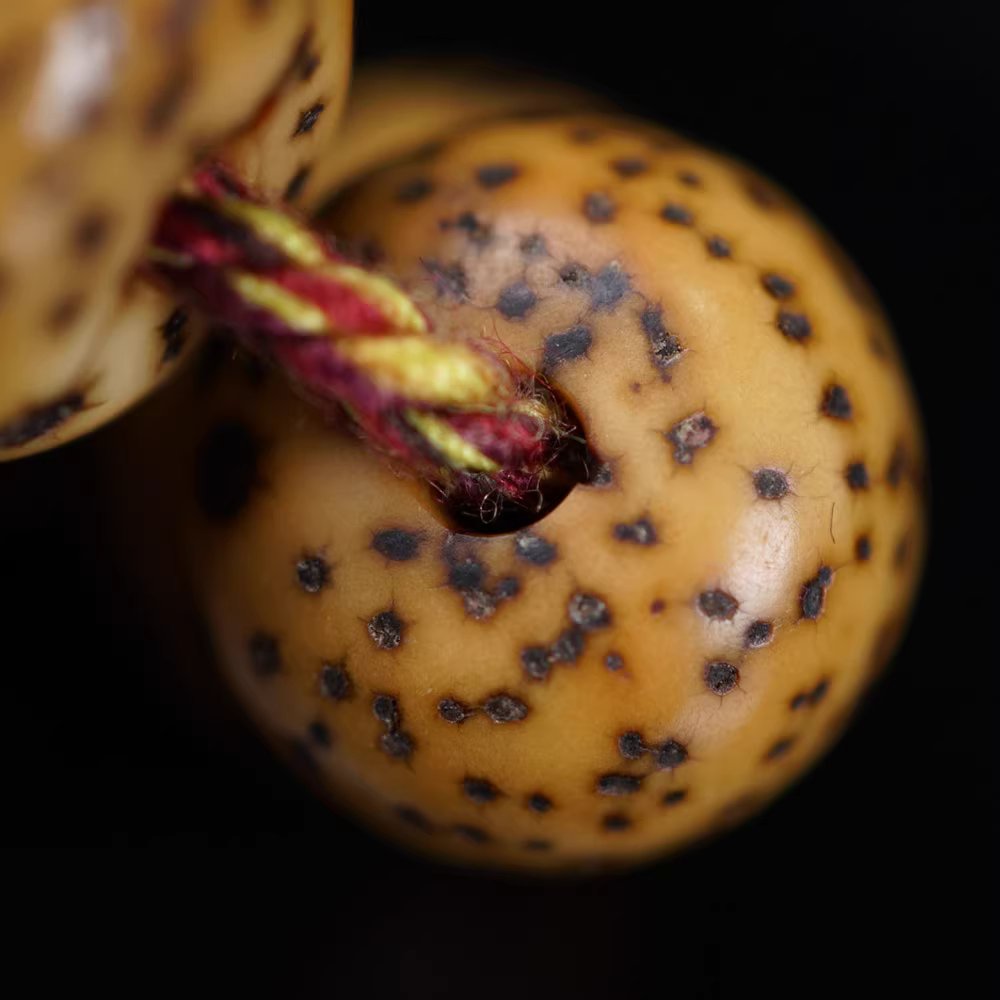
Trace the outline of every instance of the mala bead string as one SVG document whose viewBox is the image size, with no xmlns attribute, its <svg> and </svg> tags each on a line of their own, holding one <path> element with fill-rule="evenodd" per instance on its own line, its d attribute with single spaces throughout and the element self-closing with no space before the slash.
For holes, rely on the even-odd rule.
<svg viewBox="0 0 1000 1000">
<path fill-rule="evenodd" d="M 224 167 L 214 164 L 201 168 L 165 207 L 151 240 L 149 265 L 174 291 L 233 332 L 242 345 L 280 367 L 300 394 L 328 414 L 343 413 L 372 445 L 435 485 L 446 496 L 473 503 L 495 493 L 522 505 L 536 495 L 570 430 L 564 411 L 537 372 L 509 364 L 481 343 L 435 338 L 428 319 L 408 296 L 390 280 L 349 263 L 319 235 L 283 209 L 266 205 Z"/>
</svg>

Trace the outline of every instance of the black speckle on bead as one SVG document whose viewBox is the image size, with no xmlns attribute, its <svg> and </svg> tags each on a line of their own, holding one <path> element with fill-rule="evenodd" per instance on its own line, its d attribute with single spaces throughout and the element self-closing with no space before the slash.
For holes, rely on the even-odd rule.
<svg viewBox="0 0 1000 1000">
<path fill-rule="evenodd" d="M 179 355 L 185 342 L 185 331 L 188 321 L 188 313 L 182 308 L 178 307 L 173 310 L 160 328 L 161 335 L 163 342 L 163 350 L 161 356 L 161 364 L 169 362 Z"/>
<path fill-rule="evenodd" d="M 679 339 L 668 331 L 664 323 L 661 308 L 653 306 L 648 306 L 641 315 L 640 319 L 643 330 L 648 340 L 654 365 L 663 372 L 679 358 L 682 352 L 682 347 Z"/>
<path fill-rule="evenodd" d="M 448 575 L 448 582 L 449 586 L 461 592 L 474 590 L 482 587 L 486 577 L 486 568 L 474 557 L 468 556 L 458 560 L 450 565 Z"/>
<path fill-rule="evenodd" d="M 732 254 L 731 246 L 727 240 L 717 235 L 709 237 L 706 241 L 706 248 L 711 256 L 718 259 L 726 259 L 731 258 Z"/>
<path fill-rule="evenodd" d="M 549 812 L 553 807 L 554 803 L 548 796 L 539 792 L 531 794 L 527 799 L 526 804 L 527 808 L 536 813 L 543 814 Z"/>
<path fill-rule="evenodd" d="M 779 470 L 770 468 L 762 468 L 754 471 L 752 478 L 755 491 L 760 499 L 771 500 L 780 499 L 787 495 L 790 488 L 786 475 Z"/>
<path fill-rule="evenodd" d="M 310 740 L 318 746 L 325 748 L 329 747 L 332 742 L 332 738 L 329 729 L 322 721 L 316 720 L 309 724 L 307 731 Z"/>
<path fill-rule="evenodd" d="M 863 462 L 859 461 L 848 464 L 845 473 L 845 478 L 850 489 L 855 491 L 867 489 L 870 484 L 869 475 L 866 466 Z"/>
<path fill-rule="evenodd" d="M 533 309 L 537 302 L 537 297 L 534 291 L 525 283 L 519 281 L 502 288 L 496 304 L 498 311 L 505 317 L 509 319 L 522 319 Z"/>
<path fill-rule="evenodd" d="M 738 668 L 734 665 L 725 661 L 713 661 L 706 664 L 703 671 L 703 677 L 706 687 L 713 693 L 720 696 L 728 694 L 737 686 L 740 676 Z"/>
<path fill-rule="evenodd" d="M 589 285 L 592 307 L 597 310 L 612 310 L 630 290 L 630 283 L 628 275 L 616 261 L 606 265 L 591 278 Z"/>
<path fill-rule="evenodd" d="M 652 615 L 660 615 L 666 608 L 666 601 L 661 598 L 656 598 L 650 603 L 649 610 Z"/>
<path fill-rule="evenodd" d="M 568 606 L 568 613 L 571 621 L 585 630 L 589 631 L 607 627 L 611 622 L 611 613 L 605 601 L 596 595 L 583 593 L 575 593 L 570 599 Z"/>
<path fill-rule="evenodd" d="M 536 566 L 547 566 L 557 558 L 557 549 L 555 545 L 539 535 L 527 532 L 523 532 L 517 536 L 514 543 L 515 555 L 521 560 Z"/>
<path fill-rule="evenodd" d="M 686 208 L 676 203 L 668 203 L 661 211 L 660 216 L 666 221 L 676 224 L 687 226 L 692 225 L 694 220 L 692 213 Z"/>
<path fill-rule="evenodd" d="M 30 410 L 4 425 L 0 426 L 0 448 L 11 448 L 20 447 L 38 438 L 60 426 L 81 410 L 84 404 L 83 393 L 73 392 L 53 403 Z"/>
<path fill-rule="evenodd" d="M 661 801 L 664 806 L 674 806 L 679 804 L 685 800 L 688 794 L 686 789 L 674 789 L 664 794 Z"/>
<path fill-rule="evenodd" d="M 590 330 L 587 326 L 578 325 L 564 332 L 552 334 L 545 338 L 543 353 L 543 367 L 547 370 L 551 370 L 564 363 L 572 361 L 586 355 L 592 343 L 592 335 Z"/>
<path fill-rule="evenodd" d="M 281 671 L 282 661 L 279 643 L 274 636 L 263 632 L 256 632 L 249 638 L 248 649 L 251 667 L 258 677 L 270 677 Z"/>
<path fill-rule="evenodd" d="M 606 654 L 604 658 L 604 664 L 607 669 L 613 672 L 621 671 L 625 665 L 624 659 L 621 654 L 612 651 Z"/>
<path fill-rule="evenodd" d="M 709 417 L 703 412 L 698 412 L 678 422 L 665 436 L 674 445 L 673 456 L 677 464 L 686 465 L 692 464 L 696 451 L 707 446 L 715 436 L 717 429 Z"/>
<path fill-rule="evenodd" d="M 623 831 L 630 828 L 632 824 L 631 820 L 627 815 L 619 813 L 607 814 L 602 819 L 602 825 L 604 829 L 613 832 Z"/>
<path fill-rule="evenodd" d="M 587 485 L 597 488 L 607 488 L 614 484 L 614 471 L 610 462 L 599 462 L 592 470 L 587 481 Z"/>
<path fill-rule="evenodd" d="M 446 229 L 452 225 L 463 232 L 474 245 L 482 247 L 488 244 L 493 239 L 493 229 L 490 224 L 482 221 L 472 211 L 466 211 L 459 214 L 453 223 L 447 222 L 442 223 L 442 227 Z"/>
<path fill-rule="evenodd" d="M 539 233 L 532 233 L 522 238 L 519 244 L 519 248 L 522 254 L 528 257 L 538 257 L 547 254 L 547 245 L 544 236 Z"/>
<path fill-rule="evenodd" d="M 406 805 L 400 805 L 395 808 L 394 812 L 399 820 L 414 828 L 423 832 L 428 833 L 433 830 L 433 825 L 427 817 L 421 811 L 414 807 Z"/>
<path fill-rule="evenodd" d="M 643 546 L 650 546 L 656 544 L 658 540 L 657 534 L 654 526 L 648 518 L 641 518 L 633 522 L 621 523 L 616 524 L 612 530 L 613 535 L 616 540 Z"/>
<path fill-rule="evenodd" d="M 790 699 L 789 706 L 792 711 L 797 711 L 806 708 L 809 704 L 809 697 L 807 693 L 803 692 L 799 692 Z"/>
<path fill-rule="evenodd" d="M 478 844 L 484 844 L 493 840 L 488 832 L 479 827 L 465 824 L 457 824 L 451 828 L 459 836 L 471 843 Z"/>
<path fill-rule="evenodd" d="M 824 390 L 820 407 L 821 412 L 830 418 L 847 421 L 852 417 L 852 405 L 845 389 L 840 384 L 830 384 Z"/>
<path fill-rule="evenodd" d="M 708 618 L 719 620 L 732 620 L 739 607 L 739 602 L 728 592 L 721 590 L 703 591 L 698 598 L 698 606 L 701 612 Z"/>
<path fill-rule="evenodd" d="M 658 768 L 671 770 L 681 765 L 687 761 L 689 755 L 686 747 L 678 741 L 670 739 L 654 750 L 654 760 Z"/>
<path fill-rule="evenodd" d="M 519 173 L 519 169 L 516 165 L 508 163 L 488 164 L 477 169 L 476 174 L 476 179 L 481 186 L 488 189 L 493 189 L 501 186 L 515 179 Z"/>
<path fill-rule="evenodd" d="M 611 168 L 622 178 L 631 178 L 640 175 L 648 170 L 648 163 L 644 160 L 638 157 L 623 157 L 615 160 L 610 164 Z"/>
<path fill-rule="evenodd" d="M 293 203 L 299 198 L 310 178 L 312 171 L 311 166 L 302 166 L 296 172 L 289 181 L 283 193 L 283 200 L 288 203 Z"/>
<path fill-rule="evenodd" d="M 643 778 L 639 776 L 617 773 L 609 773 L 599 776 L 596 783 L 596 790 L 599 794 L 607 796 L 624 796 L 634 794 L 640 790 Z"/>
<path fill-rule="evenodd" d="M 519 699 L 506 693 L 500 693 L 487 699 L 482 706 L 485 714 L 493 722 L 497 724 L 503 724 L 522 721 L 528 714 L 529 710 L 527 705 Z"/>
<path fill-rule="evenodd" d="M 610 222 L 614 219 L 616 212 L 616 205 L 608 195 L 600 192 L 593 192 L 586 195 L 583 205 L 583 211 L 586 218 L 591 222 L 601 224 Z"/>
<path fill-rule="evenodd" d="M 385 610 L 374 615 L 367 623 L 367 631 L 370 638 L 379 649 L 386 650 L 391 650 L 400 646 L 403 640 L 404 623 L 393 610 Z"/>
<path fill-rule="evenodd" d="M 320 693 L 325 697 L 335 701 L 344 701 L 352 698 L 354 687 L 345 665 L 341 663 L 334 664 L 324 663 L 320 671 L 319 680 Z"/>
<path fill-rule="evenodd" d="M 761 282 L 765 290 L 774 298 L 780 300 L 784 300 L 789 298 L 795 294 L 795 287 L 794 283 L 780 275 L 773 273 L 766 273 L 761 277 Z"/>
<path fill-rule="evenodd" d="M 789 339 L 800 343 L 804 342 L 812 336 L 812 329 L 810 321 L 804 314 L 781 310 L 778 314 L 776 323 L 778 330 Z"/>
<path fill-rule="evenodd" d="M 329 564 L 320 554 L 309 554 L 303 556 L 296 565 L 296 574 L 299 584 L 304 591 L 311 594 L 319 593 L 329 582 L 331 574 Z"/>
<path fill-rule="evenodd" d="M 803 618 L 814 620 L 820 617 L 824 607 L 826 589 L 832 580 L 832 574 L 829 568 L 824 566 L 820 568 L 815 577 L 804 584 L 801 591 L 800 599 L 801 613 Z"/>
<path fill-rule="evenodd" d="M 440 700 L 437 706 L 438 713 L 441 719 L 451 724 L 459 725 L 475 714 L 475 711 L 456 699 L 450 698 L 445 698 Z"/>
<path fill-rule="evenodd" d="M 416 747 L 412 736 L 408 733 L 396 730 L 392 730 L 381 735 L 378 743 L 385 754 L 394 759 L 405 760 L 409 759 Z"/>
<path fill-rule="evenodd" d="M 773 634 L 773 623 L 762 620 L 756 620 L 748 626 L 744 635 L 744 645 L 748 648 L 759 648 L 766 645 L 771 641 Z"/>
<path fill-rule="evenodd" d="M 260 444 L 252 432 L 243 424 L 236 422 L 224 422 L 212 428 L 201 442 L 196 455 L 196 496 L 202 511 L 212 520 L 231 520 L 246 506 L 253 488 L 258 484 L 258 463 Z"/>
<path fill-rule="evenodd" d="M 547 651 L 548 660 L 550 664 L 561 663 L 575 663 L 583 653 L 585 642 L 584 628 L 578 626 L 574 626 L 561 633 L 559 637 L 550 645 Z"/>
<path fill-rule="evenodd" d="M 794 742 L 794 738 L 784 738 L 775 742 L 767 751 L 764 758 L 768 761 L 779 759 L 784 756 L 792 749 Z"/>
<path fill-rule="evenodd" d="M 571 262 L 562 266 L 559 271 L 559 279 L 567 287 L 574 290 L 589 290 L 591 277 L 589 270 L 583 265 L 577 262 Z"/>
<path fill-rule="evenodd" d="M 312 130 L 325 109 L 325 104 L 321 102 L 316 102 L 305 110 L 301 112 L 295 128 L 292 134 L 292 138 L 306 134 Z"/>
<path fill-rule="evenodd" d="M 469 799 L 477 804 L 487 804 L 495 801 L 503 793 L 491 782 L 486 778 L 467 777 L 462 780 L 462 791 Z"/>
<path fill-rule="evenodd" d="M 826 696 L 830 687 L 830 681 L 826 678 L 822 678 L 808 695 L 811 706 L 819 704 Z"/>
<path fill-rule="evenodd" d="M 646 751 L 646 748 L 641 733 L 634 731 L 626 731 L 619 736 L 618 741 L 618 749 L 622 757 L 628 760 L 636 760 L 641 758 Z"/>
<path fill-rule="evenodd" d="M 422 260 L 422 265 L 431 277 L 438 294 L 459 301 L 465 300 L 468 296 L 466 271 L 460 263 L 444 264 L 435 259 Z"/>
<path fill-rule="evenodd" d="M 701 186 L 701 178 L 694 172 L 687 170 L 683 170 L 677 173 L 678 180 L 687 186 L 692 187 L 697 187 Z"/>
<path fill-rule="evenodd" d="M 405 204 L 412 204 L 425 199 L 433 193 L 434 185 L 430 180 L 424 177 L 416 177 L 403 182 L 396 190 L 395 198 L 397 202 Z"/>
<path fill-rule="evenodd" d="M 514 598 L 520 593 L 521 587 L 520 581 L 517 577 L 509 576 L 500 579 L 497 584 L 494 590 L 494 595 L 497 600 L 506 600 Z"/>
<path fill-rule="evenodd" d="M 398 701 L 395 697 L 385 694 L 376 694 L 372 700 L 372 711 L 375 718 L 389 729 L 394 729 L 398 727 L 401 717 Z"/>
<path fill-rule="evenodd" d="M 472 618 L 480 621 L 492 617 L 497 608 L 497 598 L 485 590 L 477 588 L 466 590 L 462 592 L 464 610 Z"/>
<path fill-rule="evenodd" d="M 386 559 L 397 562 L 404 562 L 417 558 L 422 541 L 421 534 L 398 528 L 391 528 L 379 531 L 374 536 L 371 547 Z"/>
<path fill-rule="evenodd" d="M 538 646 L 533 646 L 522 649 L 520 655 L 522 666 L 528 677 L 534 680 L 543 680 L 548 677 L 552 666 L 547 648 Z"/>
<path fill-rule="evenodd" d="M 872 546 L 870 538 L 867 534 L 862 534 L 856 539 L 855 546 L 855 557 L 860 562 L 866 562 L 871 558 L 872 550 Z"/>
</svg>

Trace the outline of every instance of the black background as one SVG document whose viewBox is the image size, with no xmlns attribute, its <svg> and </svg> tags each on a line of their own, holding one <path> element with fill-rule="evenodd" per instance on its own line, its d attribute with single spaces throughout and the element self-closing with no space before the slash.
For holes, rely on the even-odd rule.
<svg viewBox="0 0 1000 1000">
<path fill-rule="evenodd" d="M 111 523 L 87 504 L 94 484 L 84 445 L 0 469 L 3 604 L 10 630 L 2 664 L 4 845 L 154 848 L 165 867 L 186 847 L 261 847 L 239 865 L 237 890 L 202 876 L 180 897 L 143 880 L 110 921 L 105 906 L 110 882 L 72 905 L 71 932 L 54 934 L 58 954 L 73 941 L 82 977 L 115 977 L 125 951 L 145 962 L 146 980 L 278 997 L 364 994 L 369 996 L 736 997 L 750 989 L 816 995 L 832 984 L 867 993 L 944 985 L 961 996 L 984 971 L 995 837 L 990 828 L 994 656 L 983 641 L 991 623 L 996 449 L 991 393 L 975 381 L 992 369 L 989 289 L 996 263 L 987 189 L 997 175 L 988 155 L 994 118 L 977 103 L 994 88 L 985 15 L 957 4 L 925 11 L 909 4 L 794 4 L 620 3 L 601 5 L 532 2 L 403 4 L 360 0 L 358 46 L 361 57 L 398 52 L 501 55 L 599 89 L 634 109 L 740 155 L 794 191 L 850 251 L 879 291 L 900 334 L 930 429 L 935 528 L 926 579 L 913 626 L 891 670 L 840 747 L 802 784 L 744 829 L 686 855 L 626 876 L 571 883 L 520 882 L 442 870 L 402 855 L 316 805 L 239 727 L 220 733 L 191 709 L 155 650 L 122 571 L 101 555 Z M 69 894 L 44 892 L 20 919 L 46 942 Z"/>
</svg>

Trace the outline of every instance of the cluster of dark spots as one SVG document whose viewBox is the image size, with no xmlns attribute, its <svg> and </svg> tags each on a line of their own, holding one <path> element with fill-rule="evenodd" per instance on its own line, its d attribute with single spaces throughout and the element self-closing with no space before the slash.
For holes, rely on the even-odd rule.
<svg viewBox="0 0 1000 1000">
<path fill-rule="evenodd" d="M 549 335 L 544 340 L 542 365 L 544 370 L 551 371 L 562 364 L 586 356 L 592 344 L 592 332 L 587 326 L 577 325 L 565 331 Z"/>
<path fill-rule="evenodd" d="M 301 112 L 292 135 L 293 138 L 309 133 L 315 126 L 326 106 L 323 102 L 317 101 L 308 108 Z"/>
<path fill-rule="evenodd" d="M 654 364 L 662 373 L 679 358 L 682 352 L 682 347 L 679 339 L 668 331 L 664 323 L 661 308 L 654 306 L 648 306 L 641 314 L 640 320 L 643 331 L 648 341 L 652 358 Z"/>
<path fill-rule="evenodd" d="M 616 215 L 617 207 L 609 195 L 601 192 L 591 192 L 585 196 L 583 204 L 583 214 L 591 223 L 602 224 L 611 222 Z"/>
<path fill-rule="evenodd" d="M 768 468 L 762 468 L 754 471 L 752 476 L 754 488 L 759 498 L 767 500 L 781 499 L 788 493 L 790 488 L 787 477 L 784 473 L 776 469 Z"/>
<path fill-rule="evenodd" d="M 319 593 L 330 581 L 331 572 L 329 564 L 322 555 L 314 553 L 303 555 L 296 564 L 296 576 L 299 584 L 304 591 L 311 594 Z"/>
<path fill-rule="evenodd" d="M 611 613 L 605 601 L 596 595 L 584 593 L 575 593 L 570 599 L 568 606 L 568 613 L 571 621 L 585 630 L 590 631 L 607 627 L 611 622 Z"/>
<path fill-rule="evenodd" d="M 307 732 L 308 738 L 315 744 L 324 749 L 329 748 L 332 744 L 332 736 L 329 729 L 325 723 L 320 720 L 315 720 L 308 725 Z"/>
<path fill-rule="evenodd" d="M 444 295 L 449 298 L 459 301 L 463 301 L 468 297 L 467 276 L 466 271 L 460 263 L 444 264 L 434 259 L 422 260 L 422 265 L 431 278 L 439 295 Z"/>
<path fill-rule="evenodd" d="M 176 307 L 170 314 L 160 328 L 161 337 L 163 341 L 163 348 L 160 360 L 162 364 L 169 362 L 179 355 L 185 342 L 185 330 L 189 319 L 187 311 L 180 307 Z"/>
<path fill-rule="evenodd" d="M 489 833 L 480 827 L 464 824 L 457 824 L 452 827 L 453 832 L 467 841 L 474 844 L 484 844 L 489 843 L 492 839 Z"/>
<path fill-rule="evenodd" d="M 692 171 L 683 170 L 677 173 L 678 180 L 687 186 L 692 187 L 701 187 L 701 177 Z"/>
<path fill-rule="evenodd" d="M 674 203 L 668 203 L 660 212 L 661 218 L 669 222 L 680 225 L 687 226 L 693 225 L 694 219 L 693 214 L 684 206 Z"/>
<path fill-rule="evenodd" d="M 632 824 L 631 819 L 626 815 L 622 813 L 613 813 L 605 815 L 602 819 L 602 826 L 605 830 L 615 832 L 623 831 L 630 828 Z"/>
<path fill-rule="evenodd" d="M 710 661 L 703 669 L 703 679 L 706 686 L 714 695 L 724 696 L 731 692 L 738 684 L 740 677 L 739 669 L 733 664 L 726 661 Z"/>
<path fill-rule="evenodd" d="M 534 291 L 523 281 L 518 281 L 504 287 L 499 294 L 496 304 L 498 310 L 506 319 L 522 319 L 528 315 L 537 303 L 537 297 Z"/>
<path fill-rule="evenodd" d="M 521 560 L 535 566 L 546 566 L 552 563 L 557 557 L 557 547 L 552 543 L 543 537 L 530 532 L 522 532 L 516 536 L 514 544 L 515 555 Z"/>
<path fill-rule="evenodd" d="M 404 562 L 418 557 L 423 538 L 419 533 L 400 528 L 388 528 L 376 532 L 371 543 L 372 549 L 388 560 L 396 562 Z"/>
<path fill-rule="evenodd" d="M 63 424 L 84 407 L 84 395 L 79 392 L 73 392 L 52 403 L 32 409 L 8 422 L 0 427 L 0 448 L 9 448 L 20 447 L 42 436 Z"/>
<path fill-rule="evenodd" d="M 597 273 L 590 277 L 588 284 L 592 308 L 601 311 L 608 311 L 613 310 L 631 289 L 630 278 L 617 262 L 613 261 L 600 269 Z"/>
<path fill-rule="evenodd" d="M 732 257 L 732 251 L 730 243 L 722 237 L 717 235 L 712 235 L 706 241 L 706 248 L 711 256 L 718 259 L 727 259 Z"/>
<path fill-rule="evenodd" d="M 426 177 L 415 177 L 403 182 L 397 188 L 395 194 L 395 201 L 404 204 L 412 204 L 425 199 L 434 192 L 434 184 Z"/>
<path fill-rule="evenodd" d="M 832 572 L 828 566 L 821 566 L 815 577 L 807 581 L 801 589 L 800 600 L 801 614 L 803 618 L 814 620 L 820 617 L 824 608 L 826 591 L 832 581 Z"/>
<path fill-rule="evenodd" d="M 496 801 L 502 794 L 499 788 L 486 778 L 466 777 L 461 781 L 462 792 L 472 801 L 477 804 L 487 804 Z"/>
<path fill-rule="evenodd" d="M 394 610 L 389 609 L 377 613 L 368 620 L 366 627 L 369 636 L 376 647 L 382 650 L 392 650 L 397 648 L 403 643 L 405 624 L 399 617 Z"/>
<path fill-rule="evenodd" d="M 322 666 L 319 675 L 319 689 L 322 696 L 338 702 L 348 700 L 353 696 L 354 685 L 344 663 L 333 664 L 325 662 Z"/>
<path fill-rule="evenodd" d="M 496 613 L 499 601 L 515 597 L 520 590 L 520 583 L 514 577 L 504 577 L 492 590 L 488 587 L 486 567 L 473 555 L 457 544 L 453 536 L 444 545 L 443 557 L 448 569 L 447 585 L 461 595 L 466 613 L 475 620 L 486 620 Z"/>
<path fill-rule="evenodd" d="M 720 589 L 705 591 L 700 594 L 697 601 L 699 609 L 707 618 L 718 620 L 731 620 L 739 608 L 739 602 L 729 593 Z"/>
<path fill-rule="evenodd" d="M 870 484 L 870 477 L 866 466 L 863 461 L 849 463 L 845 471 L 845 479 L 850 489 L 855 491 L 864 490 L 868 488 Z"/>
<path fill-rule="evenodd" d="M 554 846 L 552 841 L 540 839 L 530 839 L 523 842 L 524 850 L 543 851 L 551 850 Z"/>
<path fill-rule="evenodd" d="M 444 232 L 452 228 L 460 230 L 475 245 L 481 247 L 485 246 L 493 239 L 493 229 L 490 224 L 482 221 L 471 211 L 464 211 L 457 216 L 454 221 L 450 220 L 443 220 L 438 224 Z"/>
<path fill-rule="evenodd" d="M 65 332 L 76 320 L 80 316 L 85 304 L 85 293 L 78 291 L 71 291 L 62 295 L 54 301 L 45 318 L 45 325 L 49 333 L 56 336 Z"/>
<path fill-rule="evenodd" d="M 858 536 L 855 542 L 855 557 L 860 562 L 866 562 L 871 558 L 872 550 L 872 546 L 870 538 L 868 534 L 863 534 Z"/>
<path fill-rule="evenodd" d="M 678 464 L 690 466 L 695 456 L 695 452 L 707 446 L 715 436 L 717 429 L 711 419 L 703 412 L 698 412 L 680 421 L 669 431 L 665 435 L 668 441 L 674 446 L 673 457 Z"/>
<path fill-rule="evenodd" d="M 846 390 L 842 385 L 832 383 L 825 387 L 821 401 L 820 410 L 823 414 L 833 419 L 846 421 L 852 418 L 852 405 Z"/>
<path fill-rule="evenodd" d="M 688 793 L 686 789 L 675 789 L 665 793 L 661 800 L 663 806 L 675 806 L 686 800 Z"/>
<path fill-rule="evenodd" d="M 478 168 L 476 172 L 476 180 L 483 187 L 487 189 L 493 189 L 501 186 L 513 180 L 519 175 L 520 171 L 517 165 L 509 163 L 487 164 Z"/>
<path fill-rule="evenodd" d="M 190 58 L 184 58 L 172 68 L 170 74 L 157 89 L 143 111 L 142 120 L 142 129 L 147 138 L 156 138 L 162 135 L 174 122 L 193 84 L 194 73 Z"/>
<path fill-rule="evenodd" d="M 598 794 L 609 796 L 625 796 L 634 794 L 641 789 L 643 778 L 639 776 L 617 773 L 609 773 L 598 776 L 595 787 Z"/>
<path fill-rule="evenodd" d="M 604 658 L 604 665 L 609 671 L 618 672 L 624 669 L 625 664 L 624 659 L 620 653 L 612 651 L 606 654 Z"/>
<path fill-rule="evenodd" d="M 72 241 L 75 251 L 82 257 L 87 257 L 99 250 L 106 242 L 112 228 L 110 215 L 102 209 L 96 208 L 87 212 L 77 221 L 72 231 Z"/>
<path fill-rule="evenodd" d="M 412 735 L 400 729 L 402 722 L 402 713 L 397 699 L 390 695 L 381 693 L 373 696 L 372 703 L 372 712 L 377 721 L 381 723 L 386 731 L 379 736 L 379 747 L 388 756 L 395 759 L 408 760 L 416 747 Z"/>
<path fill-rule="evenodd" d="M 195 482 L 196 496 L 203 513 L 212 520 L 229 520 L 235 517 L 246 505 L 254 488 L 258 485 L 258 462 L 262 446 L 255 435 L 241 422 L 227 421 L 214 426 L 202 440 L 196 453 Z"/>
<path fill-rule="evenodd" d="M 536 792 L 528 796 L 525 803 L 526 807 L 531 811 L 540 814 L 544 814 L 548 812 L 553 808 L 554 804 L 550 797 L 540 792 Z"/>
<path fill-rule="evenodd" d="M 756 620 L 748 626 L 744 635 L 744 645 L 748 648 L 759 648 L 769 643 L 773 636 L 773 623 L 762 620 Z"/>
<path fill-rule="evenodd" d="M 766 291 L 774 298 L 780 300 L 785 300 L 791 297 L 795 294 L 795 286 L 793 282 L 786 278 L 773 272 L 764 274 L 761 279 L 761 283 Z"/>
<path fill-rule="evenodd" d="M 412 806 L 406 805 L 398 805 L 394 810 L 396 817 L 402 822 L 422 832 L 429 833 L 433 831 L 433 825 L 423 812 Z"/>
<path fill-rule="evenodd" d="M 259 631 L 251 635 L 248 644 L 248 650 L 251 667 L 256 675 L 263 678 L 272 676 L 280 672 L 282 665 L 282 658 L 278 640 L 271 634 Z"/>
<path fill-rule="evenodd" d="M 612 530 L 613 537 L 617 540 L 643 546 L 650 546 L 656 544 L 658 539 L 655 527 L 648 518 L 643 517 L 631 522 L 616 523 Z"/>
<path fill-rule="evenodd" d="M 794 738 L 788 737 L 778 740 L 769 747 L 765 754 L 765 761 L 770 761 L 778 759 L 785 756 L 792 748 L 794 744 Z"/>
<path fill-rule="evenodd" d="M 519 244 L 519 248 L 522 254 L 528 257 L 536 257 L 548 254 L 547 245 L 544 236 L 539 233 L 534 233 L 523 237 Z"/>
<path fill-rule="evenodd" d="M 829 691 L 830 683 L 828 679 L 823 678 L 810 691 L 800 692 L 793 696 L 789 703 L 790 708 L 794 711 L 800 710 L 806 708 L 813 707 L 821 702 Z"/>
<path fill-rule="evenodd" d="M 785 337 L 796 342 L 803 343 L 812 336 L 812 327 L 807 315 L 784 310 L 778 312 L 776 323 L 777 328 Z"/>
<path fill-rule="evenodd" d="M 631 178 L 645 173 L 649 169 L 647 161 L 639 157 L 623 157 L 612 161 L 610 165 L 612 170 L 622 178 Z"/>
<path fill-rule="evenodd" d="M 900 443 L 894 449 L 890 458 L 887 473 L 887 482 L 891 487 L 896 488 L 899 486 L 908 470 L 909 466 L 909 458 L 908 453 L 904 445 Z"/>
</svg>

